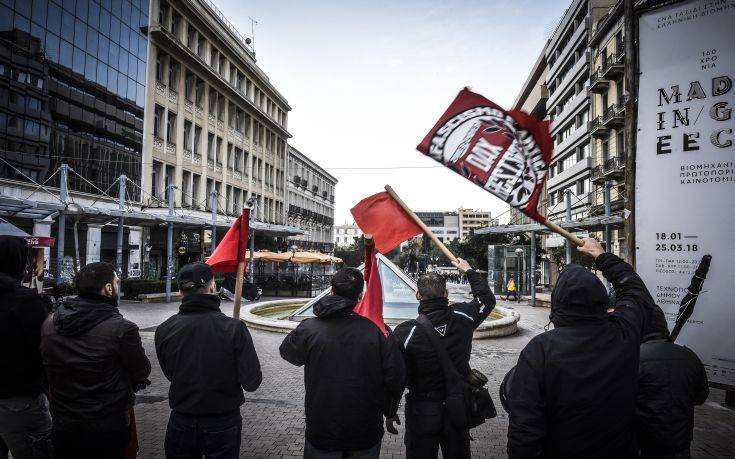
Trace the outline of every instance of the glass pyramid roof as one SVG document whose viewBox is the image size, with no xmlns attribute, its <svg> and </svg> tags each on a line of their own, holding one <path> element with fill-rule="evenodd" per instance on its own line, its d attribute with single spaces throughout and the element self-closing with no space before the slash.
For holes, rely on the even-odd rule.
<svg viewBox="0 0 735 459">
<path fill-rule="evenodd" d="M 418 314 L 418 301 L 415 296 L 417 288 L 415 282 L 391 261 L 378 252 L 376 257 L 380 271 L 384 304 L 384 318 L 386 322 L 396 322 L 416 318 Z M 330 289 L 326 289 L 293 314 L 291 318 L 298 321 L 314 316 L 313 305 L 320 299 L 329 294 Z M 363 264 L 358 268 L 363 269 Z"/>
</svg>

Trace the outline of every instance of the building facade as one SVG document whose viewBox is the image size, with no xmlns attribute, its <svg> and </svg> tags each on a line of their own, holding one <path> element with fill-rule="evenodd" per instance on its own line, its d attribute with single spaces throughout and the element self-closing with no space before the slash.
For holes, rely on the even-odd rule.
<svg viewBox="0 0 735 459">
<path fill-rule="evenodd" d="M 566 11 L 546 47 L 547 75 L 546 84 L 548 88 L 547 113 L 552 123 L 551 130 L 554 148 L 552 161 L 547 182 L 548 205 L 547 212 L 551 220 L 567 221 L 566 195 L 568 192 L 571 205 L 571 220 L 578 220 L 587 217 L 592 200 L 591 174 L 592 164 L 590 140 L 590 99 L 589 95 L 590 73 L 589 31 L 594 18 L 602 15 L 613 2 L 612 0 L 574 0 Z M 553 247 L 565 245 L 562 236 L 553 235 L 546 238 L 546 247 Z"/>
<path fill-rule="evenodd" d="M 460 238 L 459 215 L 457 211 L 420 211 L 415 213 L 427 226 L 444 244 Z"/>
<path fill-rule="evenodd" d="M 625 61 L 623 2 L 620 1 L 607 10 L 606 14 L 594 21 L 590 34 L 590 48 L 592 59 L 590 86 L 591 107 L 590 140 L 592 147 L 592 169 L 591 174 L 593 189 L 590 211 L 591 215 L 605 215 L 605 195 L 609 192 L 610 214 L 620 214 L 624 207 L 625 183 L 626 141 L 625 122 L 627 117 L 625 96 L 627 92 L 624 75 Z M 623 256 L 627 251 L 623 229 L 611 229 L 611 246 L 607 250 Z M 606 240 L 602 232 L 595 235 L 601 240 Z"/>
<path fill-rule="evenodd" d="M 295 148 L 289 145 L 287 149 L 287 223 L 291 226 L 302 228 L 305 232 L 301 235 L 290 237 L 288 241 L 289 246 L 296 246 L 302 249 L 315 249 L 327 254 L 334 251 L 334 211 L 336 179 L 321 167 Z"/>
<path fill-rule="evenodd" d="M 474 234 L 474 230 L 485 227 L 498 225 L 497 219 L 493 219 L 490 211 L 486 211 L 469 209 L 465 209 L 460 207 L 457 212 L 458 218 L 458 228 L 460 241 L 466 239 Z"/>
<path fill-rule="evenodd" d="M 362 230 L 355 224 L 354 223 L 350 224 L 346 224 L 338 225 L 334 226 L 334 241 L 335 247 L 345 247 L 350 245 L 355 242 L 355 238 L 360 238 L 363 234 Z"/>
<path fill-rule="evenodd" d="M 144 139 L 141 207 L 150 212 L 167 214 L 168 192 L 172 192 L 175 212 L 200 218 L 238 215 L 247 202 L 255 203 L 254 218 L 264 223 L 286 224 L 286 177 L 289 104 L 257 65 L 254 51 L 216 6 L 207 0 L 152 0 L 149 32 L 150 44 Z M 174 236 L 179 249 L 176 265 L 203 258 L 209 251 L 211 236 L 209 231 L 181 229 Z M 150 248 L 144 261 L 152 272 L 161 272 L 165 256 L 165 230 L 153 229 L 142 237 Z"/>
<path fill-rule="evenodd" d="M 546 105 L 549 95 L 548 89 L 546 85 L 547 68 L 546 57 L 546 48 L 544 48 L 537 59 L 528 77 L 524 83 L 513 105 L 513 110 L 521 110 L 532 115 L 539 120 L 543 120 L 547 119 L 547 110 Z M 510 225 L 531 223 L 531 219 L 523 213 L 515 208 L 510 208 Z M 540 198 L 538 207 L 541 212 L 545 212 L 545 206 L 548 201 L 548 197 L 545 184 Z"/>
<path fill-rule="evenodd" d="M 117 193 L 116 180 L 124 174 L 128 181 L 128 198 L 135 202 L 141 198 L 145 98 L 147 81 L 148 41 L 145 31 L 149 22 L 149 0 L 122 0 L 115 2 L 88 0 L 65 2 L 54 0 L 40 0 L 33 2 L 3 2 L 0 6 L 0 195 L 24 199 L 31 203 L 51 201 L 59 204 L 60 164 L 68 164 L 71 170 L 68 176 L 69 202 L 77 206 L 118 207 L 118 202 L 105 195 L 104 189 Z M 81 219 L 69 222 L 65 234 L 65 254 L 76 253 L 87 262 L 116 260 L 116 227 L 88 223 Z M 43 236 L 58 235 L 57 222 L 52 219 L 19 218 L 21 212 L 8 218 L 27 233 Z M 127 227 L 123 252 L 123 271 L 139 269 L 135 257 L 139 246 L 139 230 Z M 53 271 L 56 264 L 56 250 L 47 252 L 48 267 Z"/>
</svg>

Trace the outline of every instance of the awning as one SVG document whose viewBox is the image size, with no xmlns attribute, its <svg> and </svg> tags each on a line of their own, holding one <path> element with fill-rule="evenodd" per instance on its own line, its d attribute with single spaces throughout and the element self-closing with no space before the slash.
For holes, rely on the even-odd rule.
<svg viewBox="0 0 735 459">
<path fill-rule="evenodd" d="M 67 204 L 66 208 L 59 202 L 41 202 L 0 194 L 0 217 L 13 217 L 39 220 L 50 217 L 54 219 L 58 212 L 65 209 L 65 213 L 68 217 L 77 219 L 80 223 L 104 225 L 117 222 L 120 217 L 124 217 L 124 222 L 126 226 L 163 227 L 172 222 L 176 228 L 210 228 L 212 224 L 212 219 L 195 214 L 187 209 L 176 208 L 174 215 L 169 215 L 167 209 L 144 209 L 146 210 L 107 208 L 80 205 L 73 203 Z M 250 226 L 256 231 L 262 231 L 286 236 L 303 234 L 304 230 L 296 227 L 253 221 Z M 228 229 L 234 221 L 234 217 L 219 215 L 215 224 L 219 228 Z"/>
<path fill-rule="evenodd" d="M 617 215 L 589 217 L 578 220 L 566 222 L 555 222 L 561 227 L 570 231 L 580 230 L 593 231 L 602 231 L 607 224 L 615 228 L 622 228 L 624 219 L 622 215 Z M 529 232 L 552 233 L 552 231 L 545 226 L 538 223 L 529 223 L 531 224 L 513 225 L 500 225 L 475 229 L 474 234 L 500 234 Z"/>
<path fill-rule="evenodd" d="M 298 264 L 332 264 L 341 263 L 342 259 L 318 252 L 309 252 L 299 251 L 295 252 L 289 251 L 280 253 L 265 250 L 254 252 L 254 260 L 258 261 L 278 263 L 283 263 L 290 262 Z M 245 256 L 249 259 L 250 255 L 248 250 Z"/>
<path fill-rule="evenodd" d="M 6 220 L 0 218 L 0 235 L 16 236 L 25 238 L 28 244 L 32 248 L 40 248 L 53 247 L 55 243 L 55 238 L 51 237 L 35 236 L 30 235 Z"/>
</svg>

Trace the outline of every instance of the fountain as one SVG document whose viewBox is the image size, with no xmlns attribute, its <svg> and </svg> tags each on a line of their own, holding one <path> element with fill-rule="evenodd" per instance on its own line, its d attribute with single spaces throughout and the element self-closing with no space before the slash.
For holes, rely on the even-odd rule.
<svg viewBox="0 0 735 459">
<path fill-rule="evenodd" d="M 313 298 L 274 300 L 244 306 L 241 318 L 251 328 L 285 333 L 295 328 L 300 321 L 313 317 L 313 305 L 321 298 L 330 293 L 328 289 Z M 418 302 L 415 297 L 416 287 L 415 282 L 398 267 L 381 254 L 377 254 L 383 289 L 384 307 L 384 320 L 390 327 L 417 316 Z M 474 338 L 483 338 L 507 336 L 517 332 L 517 323 L 521 316 L 517 312 L 501 307 L 496 307 L 486 321 L 474 332 Z M 448 284 L 450 302 L 468 301 L 471 297 L 466 286 Z"/>
</svg>

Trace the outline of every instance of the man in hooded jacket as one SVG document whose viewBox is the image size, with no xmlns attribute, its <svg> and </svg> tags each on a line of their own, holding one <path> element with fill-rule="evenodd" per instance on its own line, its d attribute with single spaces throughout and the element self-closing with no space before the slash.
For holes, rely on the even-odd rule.
<svg viewBox="0 0 735 459">
<path fill-rule="evenodd" d="M 280 355 L 293 365 L 304 366 L 306 426 L 305 458 L 379 458 L 383 433 L 383 416 L 390 418 L 395 417 L 405 381 L 405 366 L 398 346 L 390 334 L 387 338 L 372 321 L 353 312 L 361 296 L 364 286 L 363 274 L 355 268 L 342 268 L 331 278 L 332 292 L 314 304 L 314 318 L 304 320 L 297 328 L 287 335 L 280 347 Z"/>
<path fill-rule="evenodd" d="M 585 239 L 581 252 L 593 256 L 596 265 L 615 289 L 615 312 L 607 314 L 608 295 L 601 281 L 590 271 L 578 265 L 571 264 L 562 271 L 551 297 L 551 320 L 555 328 L 534 337 L 521 352 L 508 395 L 509 415 L 508 452 L 510 458 L 540 457 L 557 458 L 627 458 L 638 457 L 634 428 L 640 343 L 643 330 L 650 322 L 665 320 L 641 279 L 628 264 L 613 254 L 604 252 L 599 242 L 593 239 Z"/>
<path fill-rule="evenodd" d="M 42 391 L 43 370 L 39 348 L 41 327 L 51 307 L 50 301 L 33 290 L 21 286 L 21 280 L 28 258 L 28 244 L 24 238 L 12 236 L 0 236 L 0 367 L 4 373 L 0 380 L 0 443 L 4 442 L 17 459 L 50 457 L 50 442 L 51 422 L 47 400 Z"/>
<path fill-rule="evenodd" d="M 639 377 L 635 427 L 642 458 L 671 459 L 690 458 L 690 444 L 693 438 L 694 416 L 694 406 L 703 404 L 709 394 L 708 381 L 705 369 L 700 359 L 692 350 L 669 341 L 669 333 L 665 322 L 644 336 L 640 351 Z"/>
<path fill-rule="evenodd" d="M 134 400 L 134 390 L 141 389 L 150 383 L 147 379 L 152 368 L 142 346 L 141 337 L 135 324 L 123 318 L 117 308 L 119 280 L 113 266 L 108 263 L 91 263 L 82 268 L 76 275 L 75 284 L 78 297 L 62 304 L 43 324 L 41 335 L 41 352 L 51 394 L 51 413 L 53 417 L 52 439 L 56 458 L 122 458 L 130 437 L 130 410 Z"/>
</svg>

